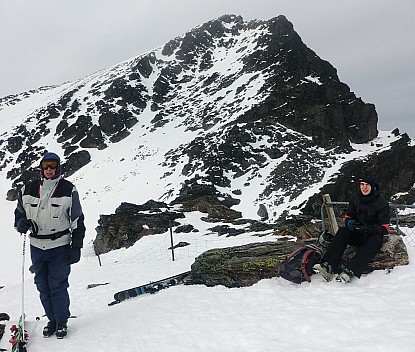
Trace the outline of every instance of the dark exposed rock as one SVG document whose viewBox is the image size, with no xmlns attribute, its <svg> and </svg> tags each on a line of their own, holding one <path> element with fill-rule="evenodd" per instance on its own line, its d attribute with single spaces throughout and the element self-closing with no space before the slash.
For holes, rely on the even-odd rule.
<svg viewBox="0 0 415 352">
<path fill-rule="evenodd" d="M 58 134 L 58 135 L 62 133 L 66 128 L 67 130 L 68 124 L 67 120 L 61 120 L 58 124 L 56 128 L 56 134 Z"/>
<path fill-rule="evenodd" d="M 80 141 L 86 135 L 88 131 L 92 126 L 91 117 L 88 116 L 80 115 L 74 123 L 62 129 L 61 135 L 58 139 L 58 142 L 61 143 L 67 140 L 72 138 L 71 144 L 74 144 Z M 65 125 L 61 124 L 58 128 L 62 128 Z"/>
<path fill-rule="evenodd" d="M 252 285 L 265 278 L 277 277 L 276 269 L 281 262 L 283 262 L 287 255 L 300 245 L 298 242 L 288 241 L 257 243 L 228 248 L 208 250 L 199 256 L 191 266 L 192 282 L 195 284 L 204 284 L 208 286 L 221 285 L 228 287 L 239 287 Z M 390 269 L 396 266 L 408 264 L 408 254 L 401 237 L 393 235 L 376 256 L 370 265 L 370 270 L 386 269 Z M 343 258 L 348 260 L 354 253 L 353 248 L 349 247 Z"/>
<path fill-rule="evenodd" d="M 159 76 L 154 83 L 154 87 L 153 100 L 156 103 L 164 103 L 168 101 L 175 96 L 169 96 L 169 92 L 173 89 L 173 86 L 180 83 L 178 76 L 182 72 L 182 67 L 178 65 L 173 66 L 169 66 L 162 69 Z"/>
<path fill-rule="evenodd" d="M 122 98 L 122 101 L 126 104 L 132 104 L 141 110 L 143 110 L 147 105 L 146 101 L 147 95 L 146 97 L 147 90 L 143 85 L 139 84 L 139 85 L 135 84 L 134 87 L 129 84 L 129 81 L 123 78 L 116 78 L 109 87 L 104 93 L 107 99 L 113 100 L 118 98 Z"/>
<path fill-rule="evenodd" d="M 183 225 L 176 227 L 177 228 L 173 231 L 176 233 L 188 233 L 197 231 L 199 230 L 195 230 L 194 226 L 190 224 L 185 224 L 187 225 Z"/>
<path fill-rule="evenodd" d="M 182 241 L 173 246 L 168 248 L 169 250 L 178 248 L 185 247 L 189 245 L 190 245 L 190 243 Z"/>
<path fill-rule="evenodd" d="M 136 241 L 145 236 L 167 232 L 170 227 L 180 225 L 174 220 L 184 217 L 183 213 L 173 212 L 167 210 L 163 211 L 159 208 L 167 208 L 165 203 L 152 201 L 139 205 L 128 203 L 122 203 L 116 210 L 115 214 L 107 215 L 101 215 L 98 222 L 99 226 L 96 229 L 97 235 L 93 243 L 96 255 L 105 253 L 115 249 L 132 246 Z"/>
<path fill-rule="evenodd" d="M 206 213 L 207 211 L 209 217 L 213 219 L 222 219 L 230 221 L 231 220 L 237 219 L 242 217 L 242 213 L 238 211 L 231 209 L 224 205 L 215 205 L 209 204 L 206 202 L 202 202 L 204 206 L 206 203 Z"/>
<path fill-rule="evenodd" d="M 232 228 L 228 225 L 219 225 L 208 229 L 210 230 L 210 231 L 218 233 L 219 236 L 225 235 L 228 237 L 232 236 L 236 236 L 240 234 L 245 233 L 245 230 L 243 229 L 238 229 Z"/>
<path fill-rule="evenodd" d="M 132 203 L 123 202 L 115 211 L 116 214 L 129 213 L 133 213 L 145 211 L 158 212 L 162 212 L 161 208 L 167 208 L 168 206 L 166 203 L 158 201 L 150 200 L 145 203 L 141 205 L 132 204 Z"/>
<path fill-rule="evenodd" d="M 71 175 L 91 161 L 91 159 L 90 155 L 88 151 L 82 150 L 83 151 L 76 152 L 71 154 L 68 158 L 66 162 L 62 167 L 64 171 L 67 176 Z"/>
<path fill-rule="evenodd" d="M 260 221 L 250 220 L 249 225 L 249 231 L 252 232 L 257 232 L 255 231 L 262 232 L 268 230 L 270 230 L 276 228 L 275 224 L 265 223 Z M 261 236 L 263 235 L 258 235 Z"/>
<path fill-rule="evenodd" d="M 237 211 L 230 209 L 230 205 L 238 204 L 238 201 L 228 196 L 221 195 L 212 184 L 203 183 L 199 183 L 199 178 L 195 178 L 184 183 L 178 197 L 172 201 L 172 204 L 181 204 L 181 209 L 184 211 L 192 211 L 197 210 L 208 214 L 209 217 L 215 219 L 225 219 L 229 220 L 236 219 L 241 217 L 241 213 Z"/>
<path fill-rule="evenodd" d="M 258 209 L 257 214 L 260 218 L 262 222 L 263 221 L 268 220 L 269 217 L 268 212 L 264 204 L 260 204 Z"/>
<path fill-rule="evenodd" d="M 103 143 L 104 139 L 100 129 L 98 125 L 93 125 L 86 133 L 86 137 L 80 142 L 80 146 L 84 148 L 96 148 L 101 144 Z"/>
<path fill-rule="evenodd" d="M 78 146 L 73 146 L 69 144 L 68 146 L 64 147 L 64 155 L 67 156 L 69 155 L 79 148 Z"/>
<path fill-rule="evenodd" d="M 121 131 L 129 125 L 130 126 L 136 123 L 137 121 L 135 117 L 133 117 L 131 113 L 124 109 L 120 109 L 117 113 L 109 110 L 102 110 L 99 119 L 99 124 L 102 131 L 103 132 L 108 135 L 112 135 L 117 133 Z"/>
<path fill-rule="evenodd" d="M 141 75 L 146 78 L 149 78 L 150 75 L 153 71 L 153 67 L 151 66 L 155 63 L 156 59 L 154 53 L 150 53 L 150 54 L 140 58 L 133 67 L 133 70 L 138 70 Z"/>
<path fill-rule="evenodd" d="M 18 152 L 22 147 L 23 141 L 23 137 L 21 136 L 16 136 L 8 139 L 8 141 L 7 148 L 9 152 L 14 153 Z"/>
<path fill-rule="evenodd" d="M 116 133 L 110 137 L 110 141 L 114 143 L 118 142 L 124 139 L 130 135 L 130 132 L 127 130 L 123 130 Z"/>
<path fill-rule="evenodd" d="M 59 107 L 52 104 L 47 107 L 47 112 L 48 120 L 51 119 L 55 119 L 59 117 L 60 115 L 60 111 Z"/>
</svg>

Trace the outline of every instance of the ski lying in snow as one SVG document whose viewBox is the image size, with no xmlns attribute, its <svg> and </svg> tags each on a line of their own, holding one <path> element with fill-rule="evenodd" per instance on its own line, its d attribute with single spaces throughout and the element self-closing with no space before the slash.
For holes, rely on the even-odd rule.
<svg viewBox="0 0 415 352">
<path fill-rule="evenodd" d="M 188 271 L 183 273 L 176 275 L 157 281 L 151 282 L 147 284 L 124 290 L 118 292 L 114 294 L 114 301 L 107 304 L 111 306 L 119 303 L 125 300 L 144 294 L 153 294 L 163 289 L 180 284 L 185 283 L 191 271 Z"/>
</svg>

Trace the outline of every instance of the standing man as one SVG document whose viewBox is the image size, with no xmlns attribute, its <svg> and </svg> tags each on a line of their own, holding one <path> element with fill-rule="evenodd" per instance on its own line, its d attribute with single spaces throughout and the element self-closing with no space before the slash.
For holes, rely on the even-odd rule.
<svg viewBox="0 0 415 352">
<path fill-rule="evenodd" d="M 49 321 L 43 330 L 43 337 L 51 337 L 54 333 L 59 340 L 67 335 L 67 321 L 70 316 L 69 306 L 70 302 L 68 291 L 69 284 L 68 279 L 70 272 L 70 265 L 76 263 L 80 260 L 83 239 L 85 234 L 84 217 L 76 188 L 72 183 L 62 178 L 60 159 L 55 153 L 47 152 L 43 157 L 40 163 L 40 179 L 29 183 L 23 187 L 19 193 L 17 206 L 15 212 L 15 228 L 21 233 L 26 233 L 30 228 L 30 248 L 32 263 L 32 271 L 35 275 L 34 281 L 40 294 L 40 299 Z"/>
<path fill-rule="evenodd" d="M 388 234 L 390 218 L 389 205 L 385 198 L 380 195 L 378 186 L 372 178 L 362 178 L 359 183 L 359 188 L 350 200 L 347 212 L 345 216 L 345 227 L 340 227 L 329 246 L 320 264 L 316 264 L 313 268 L 321 274 L 327 281 L 331 281 L 334 277 L 334 273 L 340 273 L 335 280 L 348 283 L 355 275 L 358 279 L 367 268 L 369 263 L 381 248 L 383 244 L 383 236 Z M 348 244 L 358 247 L 355 255 L 347 264 L 345 268 L 341 271 L 339 267 L 339 263 Z"/>
</svg>

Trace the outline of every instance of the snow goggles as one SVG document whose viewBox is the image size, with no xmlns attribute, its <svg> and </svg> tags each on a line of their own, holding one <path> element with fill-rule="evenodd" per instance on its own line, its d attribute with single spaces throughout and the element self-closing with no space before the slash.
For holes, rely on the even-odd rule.
<svg viewBox="0 0 415 352">
<path fill-rule="evenodd" d="M 48 170 L 46 169 L 50 168 L 54 170 L 57 169 L 58 165 L 58 162 L 56 161 L 42 161 L 41 164 L 41 168 L 44 170 Z"/>
</svg>

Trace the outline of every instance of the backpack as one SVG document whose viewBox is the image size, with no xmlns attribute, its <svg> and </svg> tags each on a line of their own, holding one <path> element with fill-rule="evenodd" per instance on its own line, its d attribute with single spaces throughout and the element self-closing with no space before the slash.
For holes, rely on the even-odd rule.
<svg viewBox="0 0 415 352">
<path fill-rule="evenodd" d="M 279 266 L 277 270 L 277 276 L 298 284 L 300 284 L 304 281 L 311 282 L 310 277 L 314 272 L 312 268 L 317 263 L 319 263 L 322 257 L 322 250 L 318 247 L 311 244 L 307 244 L 296 249 L 288 255 L 284 261 Z"/>
</svg>

